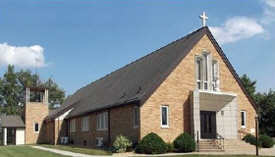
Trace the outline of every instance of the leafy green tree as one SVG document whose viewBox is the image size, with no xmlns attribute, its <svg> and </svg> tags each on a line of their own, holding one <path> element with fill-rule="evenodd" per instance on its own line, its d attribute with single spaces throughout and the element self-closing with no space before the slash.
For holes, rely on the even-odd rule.
<svg viewBox="0 0 275 157">
<path fill-rule="evenodd" d="M 17 115 L 22 115 L 23 111 L 23 108 L 25 104 L 25 90 L 27 86 L 38 86 L 47 87 L 49 90 L 49 108 L 52 109 L 60 105 L 64 102 L 65 96 L 65 91 L 62 89 L 50 78 L 45 82 L 41 82 L 39 75 L 33 74 L 32 74 L 30 70 L 20 70 L 19 72 L 15 72 L 14 67 L 15 66 L 8 66 L 7 70 L 4 74 L 3 78 L 0 78 L 0 115 L 12 115 L 10 114 Z M 35 97 L 34 93 L 31 94 L 31 99 Z"/>
<path fill-rule="evenodd" d="M 260 131 L 263 133 L 265 133 L 271 136 L 275 136 L 275 92 L 271 90 L 270 89 L 268 93 L 258 94 L 258 104 L 260 108 L 259 109 L 259 123 Z"/>
<path fill-rule="evenodd" d="M 243 84 L 248 92 L 251 96 L 254 101 L 256 100 L 256 94 L 255 96 L 256 92 L 256 85 L 257 81 L 255 80 L 250 79 L 246 74 L 245 74 L 241 76 L 241 79 Z"/>
<path fill-rule="evenodd" d="M 63 89 L 59 88 L 59 87 L 50 77 L 46 82 L 42 84 L 42 86 L 47 87 L 49 91 L 49 108 L 52 109 L 53 109 L 60 106 L 64 101 L 65 99 L 65 91 Z"/>
<path fill-rule="evenodd" d="M 19 102 L 19 84 L 18 84 L 16 72 L 14 70 L 14 66 L 8 66 L 7 72 L 4 75 L 4 76 L 1 81 L 1 97 L 3 97 L 1 108 L 2 114 L 15 114 L 15 115 L 19 114 L 18 106 Z"/>
</svg>

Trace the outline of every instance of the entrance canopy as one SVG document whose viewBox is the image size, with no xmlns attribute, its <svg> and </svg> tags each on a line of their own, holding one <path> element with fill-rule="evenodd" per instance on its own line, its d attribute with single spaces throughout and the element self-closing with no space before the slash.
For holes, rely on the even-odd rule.
<svg viewBox="0 0 275 157">
<path fill-rule="evenodd" d="M 217 112 L 221 110 L 223 108 L 235 98 L 238 96 L 236 94 L 226 93 L 217 92 L 209 91 L 199 91 L 199 98 L 200 106 L 200 110 L 205 111 L 213 111 Z"/>
</svg>

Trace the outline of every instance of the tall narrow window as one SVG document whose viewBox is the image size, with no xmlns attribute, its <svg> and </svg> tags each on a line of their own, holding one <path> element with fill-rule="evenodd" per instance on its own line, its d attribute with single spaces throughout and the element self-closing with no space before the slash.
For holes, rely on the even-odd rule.
<svg viewBox="0 0 275 157">
<path fill-rule="evenodd" d="M 202 78 L 201 74 L 201 70 L 202 62 L 200 57 L 199 56 L 196 60 L 196 75 L 197 85 L 197 89 L 201 89 L 202 83 L 201 85 L 202 79 L 200 78 Z"/>
<path fill-rule="evenodd" d="M 216 82 L 218 78 L 218 66 L 217 61 L 213 60 L 212 61 L 212 81 L 213 91 L 216 87 Z"/>
<path fill-rule="evenodd" d="M 246 111 L 241 111 L 241 126 L 242 128 L 246 128 Z"/>
<path fill-rule="evenodd" d="M 107 130 L 108 128 L 108 113 L 106 112 L 107 113 L 98 114 L 97 117 L 97 130 Z"/>
<path fill-rule="evenodd" d="M 39 124 L 38 123 L 34 123 L 34 132 L 37 133 L 39 132 Z"/>
<path fill-rule="evenodd" d="M 75 119 L 71 119 L 70 122 L 70 132 L 75 132 Z"/>
<path fill-rule="evenodd" d="M 138 127 L 139 123 L 139 108 L 138 107 L 134 107 L 133 112 L 133 126 L 134 128 Z"/>
<path fill-rule="evenodd" d="M 209 75 L 209 71 L 208 73 L 209 67 L 208 58 L 208 54 L 203 54 L 203 64 L 204 62 L 203 69 L 203 86 L 204 88 L 202 89 L 207 90 L 208 89 L 208 85 L 209 81 L 208 83 L 209 77 L 208 79 Z"/>
<path fill-rule="evenodd" d="M 169 127 L 169 106 L 161 106 L 161 127 Z"/>
<path fill-rule="evenodd" d="M 81 130 L 84 131 L 89 131 L 89 117 L 85 117 L 83 118 L 82 119 L 82 126 Z"/>
</svg>

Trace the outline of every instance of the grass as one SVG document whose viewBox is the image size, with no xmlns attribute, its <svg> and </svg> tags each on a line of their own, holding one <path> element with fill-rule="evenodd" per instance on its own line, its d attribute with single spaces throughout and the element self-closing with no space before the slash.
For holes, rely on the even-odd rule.
<svg viewBox="0 0 275 157">
<path fill-rule="evenodd" d="M 208 155 L 194 154 L 190 155 L 192 154 L 187 154 L 189 155 L 183 155 L 169 156 L 164 156 L 167 157 L 255 157 L 255 155 Z M 259 156 L 262 157 L 275 157 L 273 156 Z"/>
<path fill-rule="evenodd" d="M 69 146 L 57 145 L 46 145 L 42 144 L 44 145 L 38 145 L 41 146 L 48 148 L 52 148 L 55 149 L 68 151 L 72 152 L 85 154 L 90 155 L 111 155 L 112 153 L 108 151 L 98 149 L 86 148 L 81 148 L 73 146 Z"/>
<path fill-rule="evenodd" d="M 0 146 L 0 156 L 3 157 L 50 157 L 68 157 L 63 155 L 53 153 L 46 151 L 41 150 L 33 148 L 32 148 L 29 146 Z"/>
</svg>

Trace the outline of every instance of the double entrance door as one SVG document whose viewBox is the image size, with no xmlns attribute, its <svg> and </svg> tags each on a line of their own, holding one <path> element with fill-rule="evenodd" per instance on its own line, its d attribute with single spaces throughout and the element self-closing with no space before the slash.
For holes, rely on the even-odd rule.
<svg viewBox="0 0 275 157">
<path fill-rule="evenodd" d="M 208 111 L 200 111 L 201 128 L 201 138 L 204 139 L 212 139 L 216 138 L 216 112 Z"/>
</svg>

